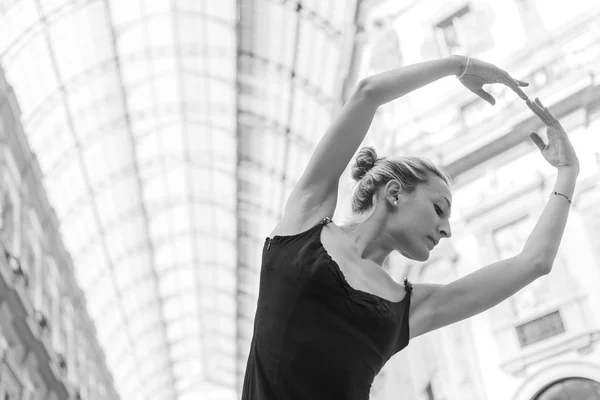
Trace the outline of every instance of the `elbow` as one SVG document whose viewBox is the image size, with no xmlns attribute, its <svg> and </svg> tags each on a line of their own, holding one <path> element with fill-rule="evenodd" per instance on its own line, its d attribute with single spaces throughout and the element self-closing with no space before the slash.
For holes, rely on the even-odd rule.
<svg viewBox="0 0 600 400">
<path fill-rule="evenodd" d="M 550 273 L 551 272 L 553 263 L 551 262 L 541 262 L 537 267 L 540 274 L 542 275 L 546 275 Z"/>
<path fill-rule="evenodd" d="M 541 276 L 547 275 L 551 272 L 553 261 L 548 259 L 547 257 L 542 257 L 534 255 L 530 255 L 524 254 L 527 260 L 527 264 L 532 266 L 535 270 L 538 275 Z"/>
<path fill-rule="evenodd" d="M 365 78 L 360 81 L 357 85 L 355 90 L 354 95 L 370 103 L 374 104 L 379 105 L 378 101 L 378 92 L 375 87 L 373 83 L 369 78 Z"/>
</svg>

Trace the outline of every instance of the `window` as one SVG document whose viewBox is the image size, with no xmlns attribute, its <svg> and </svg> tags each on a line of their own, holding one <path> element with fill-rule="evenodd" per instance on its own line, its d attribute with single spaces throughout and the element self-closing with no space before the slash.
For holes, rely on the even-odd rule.
<svg viewBox="0 0 600 400">
<path fill-rule="evenodd" d="M 559 311 L 556 311 L 516 327 L 517 334 L 521 348 L 525 347 L 543 340 L 560 334 L 565 332 L 564 324 Z"/>
<path fill-rule="evenodd" d="M 543 391 L 543 392 L 536 396 L 534 400 L 570 399 L 600 400 L 600 383 L 584 378 L 568 378 L 554 383 Z"/>
<path fill-rule="evenodd" d="M 23 372 L 21 379 L 23 383 L 23 387 L 22 391 L 21 400 L 33 400 L 36 390 L 35 386 L 31 378 L 29 371 L 26 368 Z"/>
<path fill-rule="evenodd" d="M 28 278 L 28 286 L 31 300 L 35 298 L 35 294 L 40 282 L 42 282 L 39 278 L 38 273 L 39 269 L 38 265 L 39 253 L 39 237 L 31 227 L 31 220 L 29 220 L 28 225 L 23 231 L 25 234 L 21 241 L 21 264 Z"/>
<path fill-rule="evenodd" d="M 0 395 L 2 400 L 17 400 L 18 384 L 15 377 L 10 372 L 6 374 L 2 374 L 2 379 L 0 382 Z"/>
<path fill-rule="evenodd" d="M 462 21 L 467 14 L 469 13 L 470 9 L 468 5 L 466 5 L 442 21 L 435 26 L 435 31 L 439 49 L 442 55 L 460 54 L 467 52 L 467 46 L 464 28 Z"/>
<path fill-rule="evenodd" d="M 534 37 L 538 35 L 543 35 L 545 31 L 544 26 L 534 0 L 516 0 L 517 7 L 523 23 L 523 26 L 528 36 Z"/>
<path fill-rule="evenodd" d="M 0 359 L 3 359 L 10 348 L 10 345 L 7 339 L 3 334 L 3 333 L 0 326 Z"/>
<path fill-rule="evenodd" d="M 55 350 L 62 351 L 60 336 L 60 325 L 61 327 L 60 318 L 61 311 L 60 298 L 60 292 L 58 284 L 59 280 L 58 271 L 56 263 L 52 257 L 48 257 L 46 260 L 45 280 L 46 284 L 44 286 L 44 306 L 46 309 L 46 314 L 50 321 L 50 325 L 52 337 L 52 345 Z"/>
<path fill-rule="evenodd" d="M 13 248 L 15 235 L 15 203 L 11 195 L 10 190 L 5 190 L 2 194 L 2 198 L 0 204 L 1 209 L 0 220 L 0 236 L 3 243 L 9 250 Z"/>
<path fill-rule="evenodd" d="M 532 221 L 528 215 L 497 228 L 492 232 L 492 236 L 496 252 L 498 259 L 504 259 L 512 257 L 516 255 L 520 252 L 530 233 L 532 228 Z"/>
<path fill-rule="evenodd" d="M 14 177 L 18 175 L 18 169 L 10 151 L 5 153 L 5 160 L 6 164 L 0 171 L 0 240 L 6 249 L 15 255 L 18 248 L 18 241 L 20 233 L 20 199 Z"/>
<path fill-rule="evenodd" d="M 35 269 L 36 256 L 34 248 L 34 243 L 32 243 L 31 237 L 27 237 L 23 242 L 22 259 L 22 265 L 24 269 L 33 281 L 34 277 L 33 276 Z M 30 287 L 36 283 L 30 281 Z"/>
<path fill-rule="evenodd" d="M 532 0 L 516 0 L 517 6 L 521 9 L 528 10 L 532 8 L 535 8 L 535 5 Z"/>
<path fill-rule="evenodd" d="M 372 72 L 377 73 L 386 71 L 395 68 L 401 67 L 404 63 L 399 40 L 397 32 L 391 26 L 386 28 L 387 31 L 383 33 L 379 39 L 374 43 L 370 63 Z"/>
<path fill-rule="evenodd" d="M 523 316 L 542 308 L 547 304 L 579 290 L 579 280 L 570 272 L 568 253 L 560 249 L 553 265 L 553 272 L 546 277 L 536 280 L 509 298 L 509 303 L 513 317 Z M 492 237 L 498 260 L 505 259 L 517 255 L 521 250 L 534 226 L 535 221 L 529 215 L 493 230 Z"/>
<path fill-rule="evenodd" d="M 40 302 L 37 306 L 38 308 L 44 315 L 49 322 L 52 322 L 52 316 L 53 304 L 52 306 L 53 301 L 52 294 L 51 283 L 48 279 L 48 273 L 46 272 L 44 277 L 46 284 L 42 286 L 41 291 Z M 49 263 L 45 262 L 45 267 L 47 267 Z"/>
<path fill-rule="evenodd" d="M 75 343 L 73 368 L 75 373 L 74 381 L 77 385 L 81 387 L 86 383 L 85 378 L 87 375 L 86 351 L 87 345 L 84 332 L 78 328 L 76 336 Z M 85 392 L 81 388 L 80 392 Z"/>
<path fill-rule="evenodd" d="M 64 346 L 64 352 L 68 368 L 67 369 L 69 378 L 71 382 L 75 382 L 75 365 L 76 355 L 74 327 L 74 321 L 76 320 L 73 305 L 71 299 L 66 296 L 63 300 L 63 314 L 62 318 L 63 324 L 62 323 Z"/>
<path fill-rule="evenodd" d="M 62 354 L 66 363 L 68 364 L 68 355 L 69 349 L 68 345 L 70 321 L 67 320 L 68 316 L 68 298 L 62 297 L 62 294 L 59 294 L 60 298 L 60 309 L 58 317 L 60 322 L 56 329 L 59 331 L 59 345 L 58 349 Z"/>
<path fill-rule="evenodd" d="M 435 396 L 433 390 L 431 382 L 428 382 L 427 387 L 426 385 L 425 391 L 427 398 L 427 400 L 435 400 Z"/>
<path fill-rule="evenodd" d="M 41 271 L 40 260 L 41 246 L 40 242 L 41 232 L 41 226 L 34 210 L 30 210 L 27 214 L 27 226 L 25 232 L 27 232 L 21 243 L 22 248 L 21 255 L 22 264 L 24 264 L 24 268 L 29 278 L 29 289 L 30 297 L 37 306 L 43 280 L 40 275 Z"/>
</svg>

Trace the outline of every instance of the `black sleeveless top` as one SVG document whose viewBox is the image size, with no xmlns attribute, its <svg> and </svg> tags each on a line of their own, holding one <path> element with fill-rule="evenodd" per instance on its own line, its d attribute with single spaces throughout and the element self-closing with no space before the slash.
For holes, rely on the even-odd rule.
<svg viewBox="0 0 600 400">
<path fill-rule="evenodd" d="M 322 245 L 320 236 L 323 226 L 331 221 L 327 217 L 319 224 L 300 234 L 267 238 L 263 248 L 259 294 L 252 341 L 243 385 L 242 400 L 290 400 L 294 399 L 361 400 L 368 399 L 372 382 L 388 359 L 408 345 L 409 339 L 408 321 L 412 286 L 406 278 L 404 282 L 407 293 L 400 302 L 393 302 L 372 294 L 352 288 L 347 282 L 341 270 Z"/>
</svg>

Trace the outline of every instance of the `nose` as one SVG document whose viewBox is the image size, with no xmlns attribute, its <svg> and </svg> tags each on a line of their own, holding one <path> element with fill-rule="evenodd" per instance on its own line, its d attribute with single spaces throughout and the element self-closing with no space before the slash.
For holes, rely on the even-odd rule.
<svg viewBox="0 0 600 400">
<path fill-rule="evenodd" d="M 452 236 L 450 224 L 448 220 L 444 220 L 443 224 L 442 225 L 439 230 L 440 236 L 442 237 L 449 238 Z"/>
</svg>

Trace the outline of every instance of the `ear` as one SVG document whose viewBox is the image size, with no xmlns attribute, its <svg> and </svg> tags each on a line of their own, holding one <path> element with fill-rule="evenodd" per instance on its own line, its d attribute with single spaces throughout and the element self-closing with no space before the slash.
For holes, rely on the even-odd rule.
<svg viewBox="0 0 600 400">
<path fill-rule="evenodd" d="M 398 180 L 392 178 L 385 186 L 383 193 L 382 193 L 385 197 L 386 202 L 390 205 L 397 206 L 394 202 L 400 202 L 401 200 L 400 196 L 402 193 L 400 184 Z"/>
</svg>

